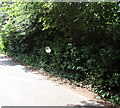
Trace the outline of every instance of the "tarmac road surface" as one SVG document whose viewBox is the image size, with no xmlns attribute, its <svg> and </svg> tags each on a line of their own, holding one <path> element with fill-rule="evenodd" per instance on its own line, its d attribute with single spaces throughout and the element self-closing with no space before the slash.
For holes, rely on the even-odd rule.
<svg viewBox="0 0 120 108">
<path fill-rule="evenodd" d="M 12 61 L 10 58 L 6 58 L 5 55 L 0 55 L 0 106 L 101 106 L 100 104 L 96 102 L 91 100 L 88 98 L 83 96 L 67 88 L 65 88 L 56 83 L 52 82 L 51 80 L 47 80 L 43 75 L 39 74 L 34 74 L 36 73 L 32 71 L 17 63 Z"/>
</svg>

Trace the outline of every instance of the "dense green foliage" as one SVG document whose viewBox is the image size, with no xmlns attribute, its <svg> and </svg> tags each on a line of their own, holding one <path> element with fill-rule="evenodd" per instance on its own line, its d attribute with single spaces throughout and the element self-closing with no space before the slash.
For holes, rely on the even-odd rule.
<svg viewBox="0 0 120 108">
<path fill-rule="evenodd" d="M 61 77 L 66 78 L 72 81 L 80 81 L 87 80 L 102 97 L 109 98 L 113 102 L 120 104 L 120 43 L 120 13 L 118 12 L 119 8 L 118 3 L 111 2 L 109 3 L 52 3 L 38 2 L 40 3 L 34 2 L 27 2 L 5 3 L 5 2 L 1 4 L 1 10 L 3 15 L 2 26 L 2 39 L 4 46 L 2 49 L 9 55 L 15 57 L 20 60 L 21 60 L 30 65 L 32 65 L 38 68 L 42 68 L 47 71 L 54 75 Z"/>
</svg>

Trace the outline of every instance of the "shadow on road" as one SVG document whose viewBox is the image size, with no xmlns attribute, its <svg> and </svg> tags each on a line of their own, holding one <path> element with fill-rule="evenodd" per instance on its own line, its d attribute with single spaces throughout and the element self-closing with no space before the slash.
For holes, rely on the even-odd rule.
<svg viewBox="0 0 120 108">
<path fill-rule="evenodd" d="M 12 58 L 10 58 L 5 55 L 0 54 L 0 65 L 5 66 L 20 66 L 22 65 L 17 62 L 12 60 Z M 26 68 L 27 67 L 22 66 L 22 70 L 23 68 L 24 72 L 28 73 L 26 72 L 33 72 L 31 70 Z"/>
<path fill-rule="evenodd" d="M 20 64 L 18 64 L 13 62 L 10 60 L 4 59 L 1 61 L 0 59 L 0 65 L 9 66 L 15 66 Z"/>
<path fill-rule="evenodd" d="M 115 106 L 103 106 L 99 105 L 102 103 L 99 103 L 95 104 L 95 102 L 91 100 L 89 100 L 89 102 L 84 101 L 80 101 L 80 103 L 83 105 L 75 104 L 69 104 L 66 106 L 72 106 L 72 108 L 118 108 Z"/>
<path fill-rule="evenodd" d="M 0 54 L 0 65 L 9 66 L 14 66 L 19 65 L 19 64 L 12 61 L 10 60 L 13 60 L 9 58 L 5 55 Z"/>
</svg>

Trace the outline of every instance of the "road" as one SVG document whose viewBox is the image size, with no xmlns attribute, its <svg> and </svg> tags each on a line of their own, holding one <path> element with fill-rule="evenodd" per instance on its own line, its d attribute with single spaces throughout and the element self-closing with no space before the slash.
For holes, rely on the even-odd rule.
<svg viewBox="0 0 120 108">
<path fill-rule="evenodd" d="M 86 97 L 75 92 L 68 88 L 63 87 L 56 83 L 49 80 L 44 76 L 40 74 L 35 74 L 35 72 L 26 68 L 26 67 L 21 65 L 17 63 L 12 61 L 10 58 L 6 58 L 4 55 L 0 55 L 0 106 L 101 106 L 100 104 L 94 101 L 93 101 Z"/>
</svg>

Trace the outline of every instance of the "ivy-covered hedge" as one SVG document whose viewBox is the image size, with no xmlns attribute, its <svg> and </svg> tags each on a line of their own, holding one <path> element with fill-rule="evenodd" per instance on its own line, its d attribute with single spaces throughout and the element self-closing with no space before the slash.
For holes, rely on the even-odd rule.
<svg viewBox="0 0 120 108">
<path fill-rule="evenodd" d="M 79 82 L 85 80 L 87 80 L 89 84 L 93 84 L 92 85 L 95 89 L 101 96 L 109 99 L 113 102 L 120 104 L 120 63 L 119 65 L 120 57 L 120 34 L 119 30 L 120 26 L 120 15 L 118 11 L 119 9 L 119 5 L 117 2 L 103 3 L 70 3 L 47 3 L 43 2 L 35 3 L 31 2 L 7 3 L 3 2 L 1 5 L 1 8 L 4 17 L 2 23 L 2 30 L 3 32 L 2 37 L 4 37 L 3 43 L 4 45 L 4 51 L 9 55 L 15 57 L 20 60 L 30 65 L 34 66 L 38 68 L 42 68 L 54 75 L 61 77 L 66 78 L 70 80 Z M 3 9 L 2 7 L 7 7 Z"/>
</svg>

